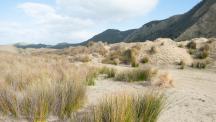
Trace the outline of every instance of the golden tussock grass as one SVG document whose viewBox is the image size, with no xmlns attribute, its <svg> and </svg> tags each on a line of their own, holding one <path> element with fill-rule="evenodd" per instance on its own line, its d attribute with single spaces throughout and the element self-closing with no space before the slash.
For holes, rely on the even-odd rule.
<svg viewBox="0 0 216 122">
<path fill-rule="evenodd" d="M 6 115 L 12 115 L 16 117 L 23 117 L 31 120 L 40 121 L 44 120 L 51 114 L 58 116 L 60 118 L 70 117 L 71 113 L 77 110 L 81 106 L 84 101 L 85 95 L 85 82 L 87 75 L 90 71 L 89 67 L 85 66 L 77 66 L 73 64 L 69 63 L 69 61 L 63 58 L 60 59 L 56 58 L 51 58 L 35 56 L 25 56 L 9 54 L 0 53 L 0 82 L 1 86 L 0 91 L 0 111 Z"/>
<path fill-rule="evenodd" d="M 163 94 L 152 92 L 152 93 L 141 95 L 137 95 L 133 96 L 125 93 L 126 94 L 119 94 L 104 98 L 100 104 L 94 107 L 93 108 L 91 113 L 89 116 L 88 114 L 81 118 L 81 121 L 86 122 L 156 122 L 163 109 L 165 108 L 166 100 Z"/>
</svg>

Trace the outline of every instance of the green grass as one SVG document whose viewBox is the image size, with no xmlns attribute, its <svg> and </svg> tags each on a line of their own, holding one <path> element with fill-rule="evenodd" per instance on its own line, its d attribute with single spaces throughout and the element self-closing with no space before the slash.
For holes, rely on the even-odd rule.
<svg viewBox="0 0 216 122">
<path fill-rule="evenodd" d="M 151 80 L 154 75 L 157 74 L 157 71 L 150 68 L 143 69 L 139 68 L 141 69 L 135 69 L 127 71 L 122 72 L 116 75 L 115 80 L 120 81 L 132 82 L 139 81 L 144 81 Z"/>
<path fill-rule="evenodd" d="M 151 94 L 133 96 L 127 95 L 118 95 L 110 97 L 107 98 L 102 101 L 98 106 L 94 107 L 90 115 L 84 116 L 82 119 L 83 122 L 155 122 L 157 121 L 160 114 L 165 107 L 166 101 L 164 95 L 157 93 L 149 93 Z"/>
</svg>

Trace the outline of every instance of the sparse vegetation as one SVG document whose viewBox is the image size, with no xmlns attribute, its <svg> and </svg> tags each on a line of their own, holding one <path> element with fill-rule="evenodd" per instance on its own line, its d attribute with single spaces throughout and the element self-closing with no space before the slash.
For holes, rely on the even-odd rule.
<svg viewBox="0 0 216 122">
<path fill-rule="evenodd" d="M 149 52 L 152 54 L 154 54 L 158 52 L 158 48 L 156 46 L 152 46 Z"/>
<path fill-rule="evenodd" d="M 141 63 L 145 64 L 149 62 L 149 57 L 144 57 L 141 59 Z"/>
<path fill-rule="evenodd" d="M 103 61 L 102 59 L 102 63 L 117 65 L 121 63 L 126 64 L 131 64 L 132 67 L 138 67 L 139 65 L 138 59 L 137 58 L 138 52 L 136 48 L 138 48 L 138 47 L 125 50 L 123 49 L 118 49 L 121 47 L 119 47 L 114 51 L 112 51 Z"/>
<path fill-rule="evenodd" d="M 107 78 L 111 78 L 115 77 L 116 73 L 115 69 L 106 67 L 104 67 L 100 69 L 99 73 L 102 74 L 106 74 L 107 76 Z"/>
<path fill-rule="evenodd" d="M 149 93 L 151 94 L 141 95 L 132 96 L 128 95 L 117 95 L 109 97 L 105 99 L 97 106 L 91 111 L 93 111 L 93 115 L 85 116 L 83 120 L 85 121 L 83 122 L 156 122 L 160 114 L 165 107 L 166 101 L 164 95 L 157 93 Z"/>
<path fill-rule="evenodd" d="M 89 86 L 94 86 L 95 85 L 95 81 L 98 75 L 98 72 L 94 70 L 95 71 L 88 72 L 86 78 L 86 84 Z"/>
<path fill-rule="evenodd" d="M 132 67 L 138 67 L 139 65 L 138 59 L 137 58 L 138 52 L 136 48 L 131 48 L 133 49 L 127 49 L 129 50 L 125 51 L 125 56 L 128 62 L 130 62 Z"/>
<path fill-rule="evenodd" d="M 192 41 L 187 44 L 187 48 L 192 49 L 196 49 L 197 47 L 197 46 L 196 42 Z"/>
<path fill-rule="evenodd" d="M 201 69 L 205 69 L 207 65 L 208 64 L 204 61 L 197 61 L 193 63 L 192 63 L 191 67 Z"/>
<path fill-rule="evenodd" d="M 132 82 L 139 81 L 151 80 L 151 78 L 157 74 L 157 70 L 155 69 L 149 68 L 143 69 L 139 68 L 141 69 L 135 69 L 123 72 L 120 73 L 116 75 L 115 80 L 120 81 Z"/>
<path fill-rule="evenodd" d="M 199 49 L 199 50 L 196 57 L 200 59 L 205 59 L 209 56 L 209 52 L 210 48 L 209 45 L 205 44 L 207 45 L 205 45 Z"/>
<path fill-rule="evenodd" d="M 190 55 L 194 55 L 196 51 L 196 49 L 189 49 L 188 52 Z"/>
<path fill-rule="evenodd" d="M 181 60 L 179 63 L 180 67 L 180 69 L 184 69 L 186 65 L 185 61 Z"/>
<path fill-rule="evenodd" d="M 183 44 L 179 44 L 178 46 L 179 48 L 183 48 L 185 46 Z"/>
<path fill-rule="evenodd" d="M 207 51 L 200 51 L 199 53 L 198 51 L 197 58 L 200 59 L 205 59 L 209 56 L 209 52 Z"/>
<path fill-rule="evenodd" d="M 166 73 L 159 76 L 159 78 L 160 80 L 158 85 L 161 87 L 173 87 L 174 86 L 173 83 L 174 82 L 171 75 L 168 73 Z"/>
</svg>

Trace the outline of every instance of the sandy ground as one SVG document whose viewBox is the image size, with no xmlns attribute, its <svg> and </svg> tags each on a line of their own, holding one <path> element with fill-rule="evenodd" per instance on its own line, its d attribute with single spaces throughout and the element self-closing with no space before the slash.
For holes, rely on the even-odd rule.
<svg viewBox="0 0 216 122">
<path fill-rule="evenodd" d="M 168 68 L 170 69 L 163 70 L 169 72 L 173 77 L 175 81 L 174 88 L 165 89 L 165 93 L 168 98 L 168 105 L 159 118 L 158 122 L 216 122 L 216 73 L 211 71 L 193 69 L 189 69 L 181 70 L 174 68 Z M 136 92 L 146 92 L 152 89 L 153 87 L 147 84 L 141 83 L 133 83 L 117 82 L 110 79 L 106 79 L 104 80 L 99 78 L 97 82 L 96 81 L 96 86 L 90 87 L 88 88 L 87 93 L 88 102 L 85 109 L 92 105 L 96 105 L 102 98 L 108 95 L 115 94 L 123 91 Z"/>
</svg>

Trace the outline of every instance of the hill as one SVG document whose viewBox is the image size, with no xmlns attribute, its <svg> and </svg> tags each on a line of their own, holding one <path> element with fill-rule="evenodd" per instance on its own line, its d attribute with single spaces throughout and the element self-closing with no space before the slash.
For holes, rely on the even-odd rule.
<svg viewBox="0 0 216 122">
<path fill-rule="evenodd" d="M 191 10 L 184 14 L 180 15 L 176 15 L 164 20 L 153 21 L 148 23 L 137 29 L 133 29 L 128 31 L 122 31 L 110 29 L 103 32 L 95 36 L 87 41 L 104 41 L 110 43 L 123 42 L 121 41 L 128 42 L 137 42 L 149 40 L 154 40 L 158 38 L 169 38 L 177 40 L 186 40 L 199 37 L 204 37 L 208 38 L 212 37 L 216 37 L 216 0 L 203 0 L 193 8 Z"/>
</svg>

